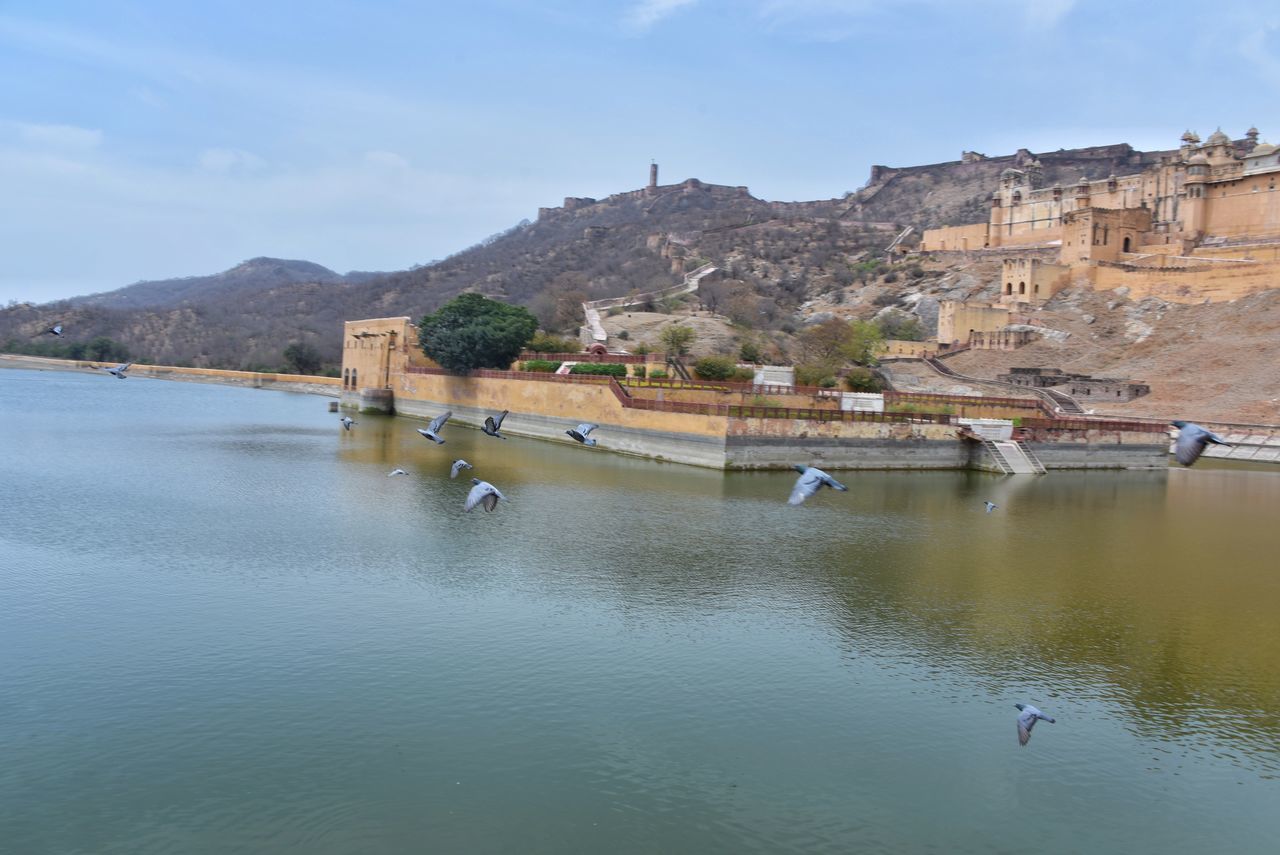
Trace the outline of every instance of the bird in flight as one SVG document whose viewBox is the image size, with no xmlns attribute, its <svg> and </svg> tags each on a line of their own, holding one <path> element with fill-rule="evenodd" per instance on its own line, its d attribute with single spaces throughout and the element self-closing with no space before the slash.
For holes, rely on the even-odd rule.
<svg viewBox="0 0 1280 855">
<path fill-rule="evenodd" d="M 490 436 L 503 439 L 507 438 L 498 433 L 503 421 L 510 411 L 503 410 L 496 418 L 492 416 L 487 416 L 481 431 Z"/>
<path fill-rule="evenodd" d="M 47 334 L 52 334 L 59 337 L 63 335 L 63 326 L 61 323 L 57 323 L 44 332 Z"/>
<path fill-rule="evenodd" d="M 789 499 L 789 505 L 799 505 L 817 493 L 824 485 L 840 491 L 847 491 L 848 488 L 823 471 L 815 467 L 797 464 L 791 467 L 801 473 L 794 486 Z"/>
<path fill-rule="evenodd" d="M 133 364 L 132 362 L 119 364 L 113 367 L 101 366 L 100 368 L 105 371 L 120 379 L 126 379 L 126 372 Z"/>
<path fill-rule="evenodd" d="M 473 465 L 461 458 L 454 461 L 451 467 L 450 476 L 451 479 L 456 479 L 458 473 L 464 469 L 469 470 L 473 468 Z"/>
<path fill-rule="evenodd" d="M 352 425 L 357 423 L 349 416 L 343 416 L 341 419 L 341 423 L 346 431 L 350 431 Z"/>
<path fill-rule="evenodd" d="M 1052 723 L 1056 723 L 1055 719 L 1046 715 L 1033 705 L 1017 703 L 1016 708 L 1020 711 L 1017 720 L 1019 744 L 1024 747 L 1029 742 L 1031 731 L 1037 720 L 1043 720 Z"/>
<path fill-rule="evenodd" d="M 417 429 L 417 432 L 426 438 L 431 440 L 438 444 L 444 444 L 445 441 L 439 436 L 439 432 L 451 416 L 451 411 L 446 411 L 445 413 L 438 416 L 430 422 L 427 429 Z"/>
<path fill-rule="evenodd" d="M 986 513 L 990 514 L 993 510 L 998 509 L 999 506 L 995 504 L 988 500 L 983 500 L 986 508 Z"/>
<path fill-rule="evenodd" d="M 599 425 L 591 423 L 583 423 L 578 425 L 575 429 L 566 430 L 565 433 L 578 442 L 587 446 L 592 447 L 597 446 L 597 440 L 588 436 Z"/>
<path fill-rule="evenodd" d="M 1231 446 L 1214 432 L 1208 430 L 1197 424 L 1175 419 L 1171 424 L 1180 429 L 1175 446 L 1175 457 L 1180 464 L 1186 467 L 1193 465 L 1201 456 L 1209 443 Z"/>
<path fill-rule="evenodd" d="M 482 505 L 487 513 L 494 510 L 499 500 L 507 498 L 492 485 L 477 478 L 472 478 L 473 486 L 464 504 L 464 511 L 469 512 L 478 505 Z"/>
<path fill-rule="evenodd" d="M 388 477 L 396 476 L 401 475 L 408 475 L 407 471 L 400 468 L 396 468 L 391 471 L 388 475 Z"/>
</svg>

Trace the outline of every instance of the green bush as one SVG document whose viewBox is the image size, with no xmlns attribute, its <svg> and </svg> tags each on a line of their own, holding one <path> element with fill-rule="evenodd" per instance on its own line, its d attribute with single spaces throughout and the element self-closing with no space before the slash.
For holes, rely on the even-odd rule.
<svg viewBox="0 0 1280 855">
<path fill-rule="evenodd" d="M 755 370 L 745 367 L 740 367 L 735 369 L 734 373 L 731 379 L 738 382 L 751 383 L 755 381 Z"/>
<path fill-rule="evenodd" d="M 850 391 L 861 392 L 878 392 L 884 390 L 884 384 L 874 372 L 864 367 L 853 367 L 847 372 L 844 379 L 847 387 Z"/>
<path fill-rule="evenodd" d="M 629 340 L 630 336 L 628 330 L 622 329 L 617 334 L 617 338 L 621 340 Z"/>
<path fill-rule="evenodd" d="M 732 377 L 736 370 L 736 362 L 730 358 L 723 356 L 706 356 L 697 360 L 694 365 L 694 372 L 700 379 L 709 380 L 726 380 Z"/>
<path fill-rule="evenodd" d="M 818 385 L 819 387 L 828 389 L 837 387 L 837 379 L 833 376 L 828 376 L 819 380 Z"/>
<path fill-rule="evenodd" d="M 526 372 L 545 373 L 555 373 L 563 363 L 559 361 L 539 360 L 527 360 L 522 365 L 522 370 Z"/>
<path fill-rule="evenodd" d="M 581 349 L 580 343 L 574 339 L 550 335 L 543 331 L 538 331 L 526 346 L 527 351 L 542 353 L 574 353 Z"/>
<path fill-rule="evenodd" d="M 650 379 L 658 380 L 667 379 L 668 375 L 666 371 L 661 369 L 654 369 L 649 375 Z"/>
<path fill-rule="evenodd" d="M 763 362 L 763 356 L 759 347 L 755 342 L 748 341 L 741 344 L 739 356 L 742 361 L 753 363 L 757 364 Z"/>
<path fill-rule="evenodd" d="M 627 365 L 618 363 L 577 363 L 570 368 L 569 374 L 606 375 L 621 378 L 625 378 L 627 371 Z"/>
<path fill-rule="evenodd" d="M 817 386 L 822 379 L 832 376 L 838 366 L 830 362 L 802 363 L 795 366 L 795 381 L 798 385 L 807 386 Z"/>
<path fill-rule="evenodd" d="M 632 365 L 632 376 L 638 378 L 642 379 L 646 377 L 646 366 L 642 364 Z"/>
</svg>

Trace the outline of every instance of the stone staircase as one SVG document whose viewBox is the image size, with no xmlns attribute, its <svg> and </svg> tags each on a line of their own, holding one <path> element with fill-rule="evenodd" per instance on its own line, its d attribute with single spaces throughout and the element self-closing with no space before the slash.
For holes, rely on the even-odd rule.
<svg viewBox="0 0 1280 855">
<path fill-rule="evenodd" d="M 1045 467 L 1023 443 L 1007 440 L 996 440 L 984 439 L 983 444 L 1000 470 L 1005 474 L 1013 475 L 1020 474 L 1042 475 L 1047 473 Z"/>
<path fill-rule="evenodd" d="M 685 275 L 681 283 L 667 288 L 635 295 L 584 302 L 585 326 L 593 342 L 605 343 L 608 337 L 601 320 L 601 311 L 613 308 L 624 308 L 662 299 L 674 295 L 696 291 L 702 279 L 719 269 L 715 265 L 708 263 Z"/>
</svg>

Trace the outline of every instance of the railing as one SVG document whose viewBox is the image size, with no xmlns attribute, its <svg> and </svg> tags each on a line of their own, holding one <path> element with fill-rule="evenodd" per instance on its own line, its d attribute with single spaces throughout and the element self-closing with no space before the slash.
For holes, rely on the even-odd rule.
<svg viewBox="0 0 1280 855">
<path fill-rule="evenodd" d="M 1002 406 L 1040 410 L 1040 402 L 1034 398 L 1023 398 L 953 395 L 938 393 L 924 393 L 885 391 L 886 405 L 893 403 L 922 403 L 967 406 Z"/>
<path fill-rule="evenodd" d="M 529 351 L 523 351 L 519 357 L 519 361 L 528 361 L 533 360 L 587 362 L 602 363 L 645 364 L 646 356 L 633 354 L 617 354 L 613 353 L 599 354 L 587 352 L 581 352 L 541 353 Z"/>
<path fill-rule="evenodd" d="M 1021 427 L 1025 429 L 1083 430 L 1115 432 L 1167 433 L 1167 431 L 1149 422 L 1121 420 L 1075 419 L 1057 418 L 1022 418 Z"/>
</svg>

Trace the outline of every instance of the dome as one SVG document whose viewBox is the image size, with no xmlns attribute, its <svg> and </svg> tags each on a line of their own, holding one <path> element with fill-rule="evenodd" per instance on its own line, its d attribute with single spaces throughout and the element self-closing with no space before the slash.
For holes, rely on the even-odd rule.
<svg viewBox="0 0 1280 855">
<path fill-rule="evenodd" d="M 1250 157 L 1264 156 L 1272 154 L 1276 152 L 1278 147 L 1263 141 L 1253 149 L 1249 154 Z"/>
<path fill-rule="evenodd" d="M 1199 143 L 1200 139 L 1196 133 L 1189 129 L 1183 133 L 1181 140 L 1184 142 L 1194 144 Z"/>
<path fill-rule="evenodd" d="M 1209 161 L 1207 156 L 1202 153 L 1197 153 L 1188 160 L 1188 165 L 1208 165 Z"/>
<path fill-rule="evenodd" d="M 1232 142 L 1227 135 L 1219 128 L 1206 140 L 1205 145 L 1228 145 Z"/>
</svg>

